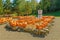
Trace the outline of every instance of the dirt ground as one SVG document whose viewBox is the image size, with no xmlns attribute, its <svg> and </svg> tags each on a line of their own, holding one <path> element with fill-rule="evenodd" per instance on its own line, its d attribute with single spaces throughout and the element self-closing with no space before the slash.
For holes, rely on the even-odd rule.
<svg viewBox="0 0 60 40">
<path fill-rule="evenodd" d="M 50 32 L 45 38 L 38 37 L 34 37 L 30 34 L 25 32 L 17 32 L 13 31 L 15 32 L 11 31 L 5 31 L 7 30 L 3 27 L 6 25 L 1 25 L 0 28 L 0 40 L 60 40 L 60 18 L 58 16 L 55 20 L 55 24 L 54 22 L 55 25 L 51 27 Z"/>
</svg>

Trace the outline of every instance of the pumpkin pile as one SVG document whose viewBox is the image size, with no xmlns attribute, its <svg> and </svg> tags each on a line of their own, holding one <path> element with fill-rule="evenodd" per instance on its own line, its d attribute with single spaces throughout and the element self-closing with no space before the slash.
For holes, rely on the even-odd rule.
<svg viewBox="0 0 60 40">
<path fill-rule="evenodd" d="M 0 24 L 2 24 L 6 23 L 7 19 L 6 21 L 6 18 L 0 18 Z"/>
<path fill-rule="evenodd" d="M 7 22 L 9 26 L 7 27 L 11 28 L 11 30 L 19 31 L 24 30 L 26 32 L 28 32 L 36 34 L 36 35 L 45 34 L 49 33 L 49 30 L 53 23 L 55 18 L 54 16 L 43 16 L 42 18 L 38 18 L 34 16 L 17 16 L 13 17 L 10 17 L 0 18 L 0 24 L 2 24 L 6 22 L 6 24 Z"/>
<path fill-rule="evenodd" d="M 33 16 L 19 16 L 10 18 L 7 19 L 12 30 L 20 31 L 23 30 L 27 32 L 33 33 L 37 35 L 44 34 L 45 34 L 49 33 L 49 29 L 53 23 L 54 22 L 54 18 L 56 17 L 52 16 L 43 16 L 42 18 L 38 18 Z M 13 20 L 16 19 L 18 20 Z"/>
</svg>

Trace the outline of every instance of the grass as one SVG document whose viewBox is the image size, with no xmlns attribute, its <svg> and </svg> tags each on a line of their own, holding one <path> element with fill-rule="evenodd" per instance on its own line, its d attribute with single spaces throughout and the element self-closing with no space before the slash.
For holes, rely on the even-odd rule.
<svg viewBox="0 0 60 40">
<path fill-rule="evenodd" d="M 52 12 L 44 14 L 42 15 L 47 16 L 51 16 L 60 17 L 60 11 L 55 11 L 57 12 Z"/>
<path fill-rule="evenodd" d="M 60 11 L 55 11 L 57 12 L 52 12 L 44 13 L 43 16 L 51 16 L 60 17 Z M 36 14 L 30 14 L 37 17 L 38 16 L 37 12 Z"/>
</svg>

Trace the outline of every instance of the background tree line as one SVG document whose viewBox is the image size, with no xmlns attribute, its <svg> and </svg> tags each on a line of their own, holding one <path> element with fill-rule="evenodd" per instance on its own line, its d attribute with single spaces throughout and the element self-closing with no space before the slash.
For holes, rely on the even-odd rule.
<svg viewBox="0 0 60 40">
<path fill-rule="evenodd" d="M 11 3 L 11 0 L 0 0 L 0 14 L 10 14 L 23 15 L 36 14 L 37 14 L 38 10 L 43 10 L 43 13 L 52 12 L 60 10 L 60 0 L 40 0 L 40 2 L 37 2 L 37 0 L 28 0 L 30 1 L 24 0 L 13 0 Z"/>
</svg>

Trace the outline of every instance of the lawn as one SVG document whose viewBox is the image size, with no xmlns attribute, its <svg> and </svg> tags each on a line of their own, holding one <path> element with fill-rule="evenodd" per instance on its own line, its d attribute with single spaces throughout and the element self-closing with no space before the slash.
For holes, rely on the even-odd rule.
<svg viewBox="0 0 60 40">
<path fill-rule="evenodd" d="M 53 16 L 60 17 L 60 11 L 55 11 L 57 12 L 52 12 L 44 14 L 42 15 L 47 16 Z"/>
<path fill-rule="evenodd" d="M 51 16 L 60 17 L 60 11 L 55 11 L 57 12 L 52 12 L 44 13 L 43 16 Z M 38 16 L 37 12 L 36 14 L 32 14 L 30 15 Z"/>
</svg>

